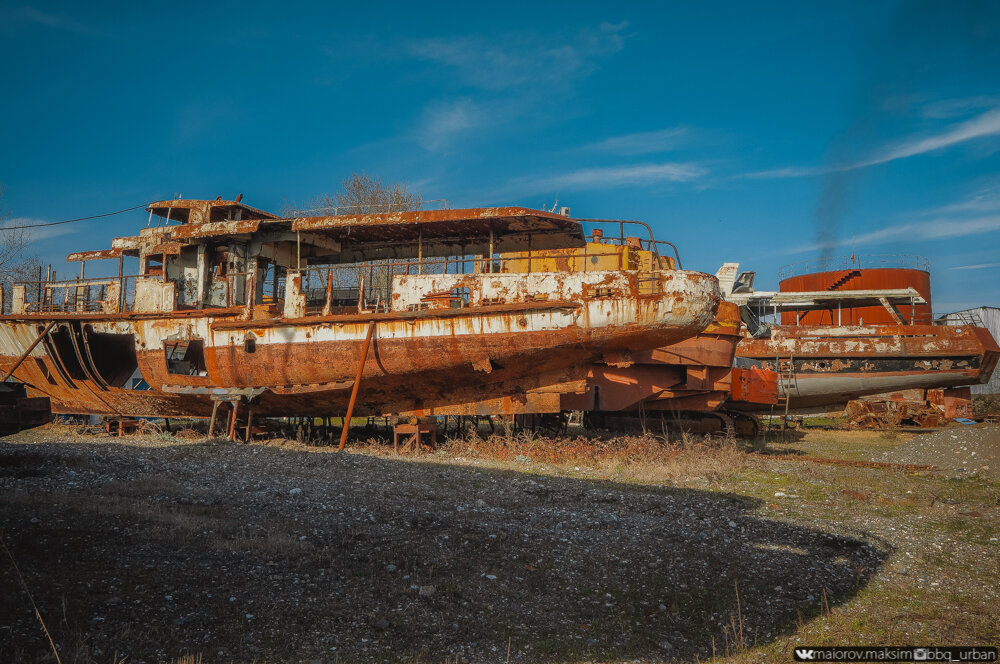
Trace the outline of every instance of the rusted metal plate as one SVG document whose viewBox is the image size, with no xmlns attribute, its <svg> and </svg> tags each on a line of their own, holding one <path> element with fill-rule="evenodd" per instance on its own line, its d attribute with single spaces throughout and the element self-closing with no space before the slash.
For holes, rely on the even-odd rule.
<svg viewBox="0 0 1000 664">
<path fill-rule="evenodd" d="M 164 242 L 159 244 L 153 245 L 147 249 L 146 253 L 151 254 L 172 255 L 176 255 L 180 254 L 182 245 L 180 242 Z"/>
<path fill-rule="evenodd" d="M 233 220 L 195 224 L 189 224 L 171 228 L 171 236 L 176 238 L 185 239 L 216 237 L 240 234 L 255 233 L 262 223 L 260 219 L 250 219 L 248 220 Z"/>
<path fill-rule="evenodd" d="M 340 229 L 349 229 L 352 235 L 359 234 L 364 237 L 373 232 L 376 239 L 385 239 L 410 228 L 409 235 L 416 239 L 416 233 L 422 230 L 427 238 L 442 235 L 465 236 L 488 234 L 491 228 L 499 232 L 543 232 L 549 230 L 559 230 L 577 232 L 582 239 L 582 230 L 579 222 L 564 216 L 520 207 L 426 210 L 360 215 L 301 217 L 293 219 L 292 229 L 298 231 Z"/>
<path fill-rule="evenodd" d="M 778 403 L 778 376 L 776 372 L 757 367 L 747 367 L 745 368 L 733 368 L 732 373 L 732 401 L 744 404 L 761 404 L 772 405 Z"/>
<path fill-rule="evenodd" d="M 104 250 L 87 251 L 71 253 L 67 257 L 66 262 L 99 260 L 108 259 L 117 259 L 123 255 L 121 249 L 108 249 Z"/>
</svg>

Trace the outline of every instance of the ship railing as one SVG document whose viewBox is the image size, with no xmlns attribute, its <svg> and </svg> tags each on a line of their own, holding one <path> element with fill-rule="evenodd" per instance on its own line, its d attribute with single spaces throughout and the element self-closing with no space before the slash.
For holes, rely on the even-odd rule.
<svg viewBox="0 0 1000 664">
<path fill-rule="evenodd" d="M 679 253 L 676 246 L 671 242 L 655 239 L 652 229 L 647 223 L 641 221 L 627 220 L 593 219 L 579 219 L 578 221 L 586 225 L 608 225 L 618 227 L 618 237 L 606 235 L 602 231 L 598 234 L 591 231 L 593 241 L 609 244 L 628 245 L 637 241 L 640 248 L 651 252 L 657 256 L 673 254 L 674 265 L 675 269 L 682 269 Z M 649 237 L 647 238 L 627 235 L 625 230 L 634 227 L 641 228 L 641 234 Z M 670 249 L 662 254 L 660 249 Z"/>
<path fill-rule="evenodd" d="M 964 312 L 959 312 L 943 314 L 935 314 L 932 321 L 934 325 L 965 326 L 986 327 L 978 313 L 971 311 Z"/>
<path fill-rule="evenodd" d="M 475 255 L 409 260 L 390 259 L 353 264 L 303 267 L 301 273 L 300 292 L 305 295 L 307 316 L 346 307 L 370 311 L 385 311 L 391 307 L 393 278 L 397 276 L 446 275 L 497 273 L 511 274 L 555 271 L 586 272 L 615 270 L 638 273 L 638 294 L 643 295 L 655 295 L 663 292 L 660 278 L 648 270 L 643 271 L 633 257 L 626 261 L 624 252 L 616 249 L 609 251 L 582 251 L 571 254 L 555 252 L 525 252 L 521 255 L 487 257 Z"/>
<path fill-rule="evenodd" d="M 416 206 L 402 206 L 398 203 L 368 203 L 360 205 L 340 205 L 316 206 L 309 208 L 295 208 L 285 213 L 286 217 L 310 215 L 326 215 L 331 216 L 404 212 L 418 210 L 446 210 L 451 208 L 449 199 L 442 198 L 438 199 L 421 200 Z"/>
<path fill-rule="evenodd" d="M 135 292 L 135 281 L 141 275 L 124 275 L 111 277 L 65 280 L 20 281 L 14 282 L 15 295 L 21 290 L 22 303 L 18 304 L 15 297 L 15 308 L 21 308 L 14 313 L 42 314 L 47 313 L 119 313 L 131 310 Z"/>
<path fill-rule="evenodd" d="M 795 276 L 812 273 L 844 270 L 886 268 L 899 268 L 929 271 L 931 266 L 929 260 L 921 256 L 906 254 L 877 254 L 871 255 L 827 257 L 802 261 L 783 266 L 778 271 L 779 280 Z"/>
</svg>

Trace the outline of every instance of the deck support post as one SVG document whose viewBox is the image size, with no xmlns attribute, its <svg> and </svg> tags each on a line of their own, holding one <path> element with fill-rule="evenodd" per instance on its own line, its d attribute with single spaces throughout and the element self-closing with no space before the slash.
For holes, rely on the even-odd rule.
<svg viewBox="0 0 1000 664">
<path fill-rule="evenodd" d="M 338 450 L 343 450 L 345 446 L 349 430 L 351 420 L 364 368 L 375 331 L 376 324 L 373 320 L 370 324 L 364 344 L 355 380 L 350 397 L 339 444 Z"/>
<path fill-rule="evenodd" d="M 245 442 L 250 443 L 252 439 L 252 405 L 248 405 L 248 413 L 247 417 L 248 419 L 245 434 Z"/>
<path fill-rule="evenodd" d="M 214 430 L 219 403 L 218 401 L 213 401 L 213 407 L 208 429 L 207 436 L 210 440 L 213 436 Z"/>
<path fill-rule="evenodd" d="M 227 435 L 228 440 L 235 441 L 238 409 L 239 402 L 235 400 L 231 402 L 231 407 L 230 418 Z"/>
</svg>

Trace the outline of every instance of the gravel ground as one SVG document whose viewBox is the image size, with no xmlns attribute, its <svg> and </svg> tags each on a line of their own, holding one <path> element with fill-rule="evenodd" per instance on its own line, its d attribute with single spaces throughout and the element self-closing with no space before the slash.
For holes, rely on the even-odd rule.
<svg viewBox="0 0 1000 664">
<path fill-rule="evenodd" d="M 879 460 L 893 463 L 934 465 L 945 475 L 951 477 L 966 477 L 976 475 L 995 479 L 1000 478 L 1000 426 L 993 424 L 982 424 L 959 427 L 954 426 L 927 434 L 918 435 L 908 442 L 882 455 Z"/>
<path fill-rule="evenodd" d="M 832 606 L 850 599 L 887 560 L 887 545 L 763 516 L 759 499 L 693 488 L 659 487 L 497 470 L 462 461 L 408 460 L 353 454 L 321 453 L 257 445 L 146 442 L 93 438 L 59 442 L 0 442 L 0 532 L 66 662 L 157 662 L 200 653 L 209 661 L 598 661 L 704 659 L 741 631 L 747 640 L 768 643 L 820 612 L 824 594 Z M 45 661 L 52 654 L 9 560 L 0 564 L 0 662 Z"/>
</svg>

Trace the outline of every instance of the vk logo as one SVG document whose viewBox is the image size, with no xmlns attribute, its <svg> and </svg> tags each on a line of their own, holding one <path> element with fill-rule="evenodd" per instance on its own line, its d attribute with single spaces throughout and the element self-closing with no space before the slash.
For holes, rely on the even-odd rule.
<svg viewBox="0 0 1000 664">
<path fill-rule="evenodd" d="M 795 651 L 796 659 L 800 661 L 811 660 L 815 657 L 815 651 L 810 649 L 800 649 L 796 648 Z"/>
</svg>

